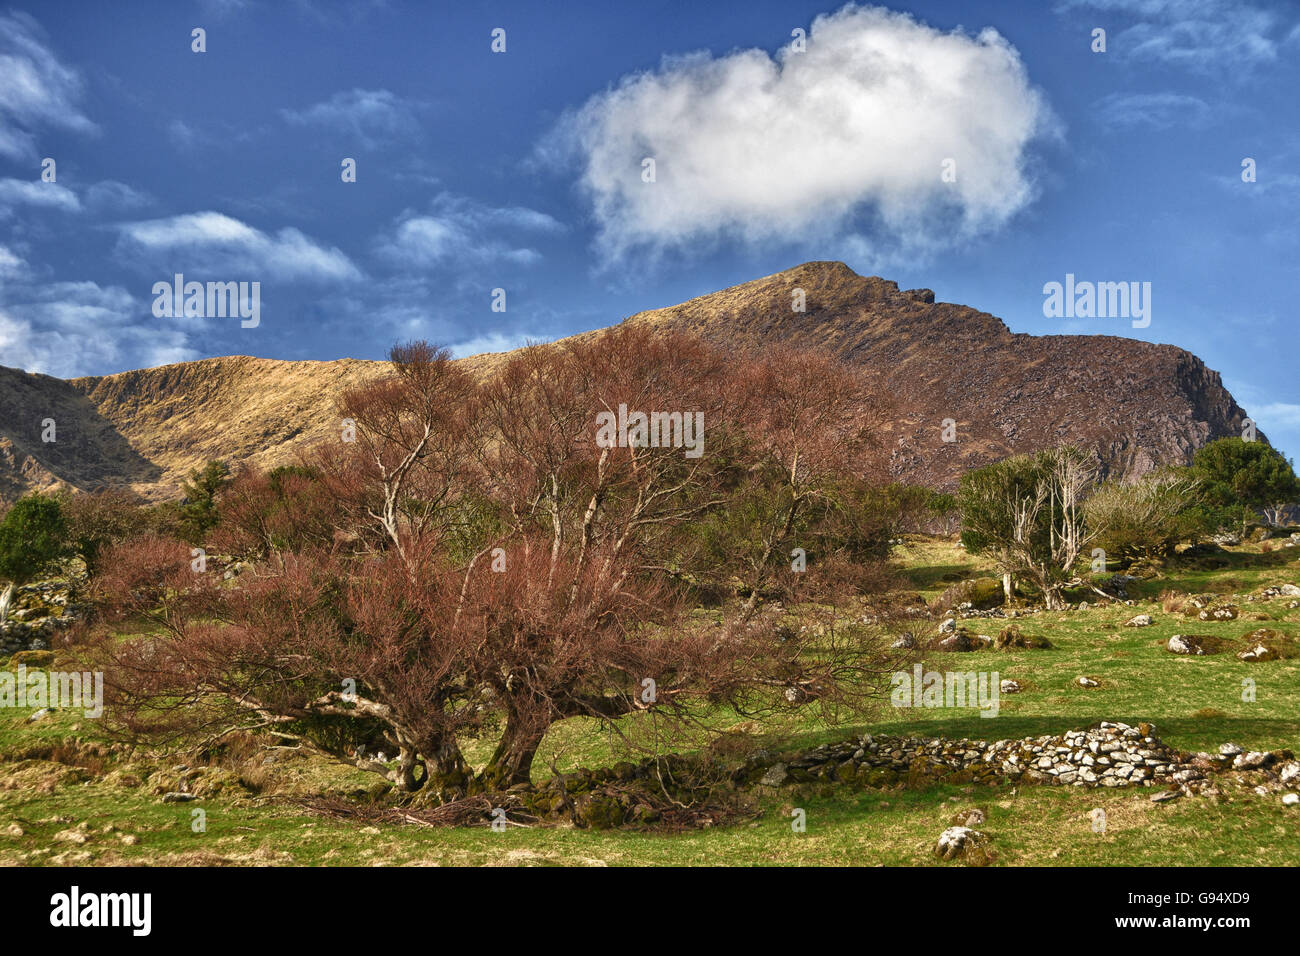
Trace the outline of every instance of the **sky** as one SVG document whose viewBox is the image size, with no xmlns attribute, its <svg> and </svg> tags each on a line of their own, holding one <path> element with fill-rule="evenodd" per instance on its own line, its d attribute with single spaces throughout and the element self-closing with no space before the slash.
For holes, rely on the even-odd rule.
<svg viewBox="0 0 1300 956">
<path fill-rule="evenodd" d="M 1296 378 L 1295 306 L 1300 292 L 1300 3 L 1292 0 L 1046 0 L 843 6 L 833 2 L 434 3 L 225 0 L 105 3 L 52 0 L 0 3 L 0 364 L 68 378 L 234 353 L 282 359 L 383 358 L 393 342 L 424 338 L 464 355 L 553 339 L 822 258 L 997 315 L 1015 332 L 1122 335 L 1186 348 L 1213 368 L 1271 441 L 1291 457 L 1300 451 L 1300 390 Z M 1146 318 L 1049 316 L 1044 286 L 1074 281 L 1138 283 L 1149 306 Z M 255 321 L 242 315 L 173 314 L 157 283 L 257 282 Z"/>
</svg>

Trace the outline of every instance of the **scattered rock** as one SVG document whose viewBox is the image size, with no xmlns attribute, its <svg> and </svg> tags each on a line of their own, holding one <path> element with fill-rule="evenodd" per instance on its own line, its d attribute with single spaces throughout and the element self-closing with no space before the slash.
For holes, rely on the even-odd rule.
<svg viewBox="0 0 1300 956">
<path fill-rule="evenodd" d="M 177 791 L 173 791 L 165 794 L 163 797 L 163 803 L 172 803 L 189 802 L 198 799 L 198 795 L 192 793 Z"/>
<path fill-rule="evenodd" d="M 1156 803 L 1168 802 L 1176 799 L 1182 795 L 1181 791 L 1177 790 L 1162 790 L 1153 794 L 1150 798 L 1151 802 Z"/>
<path fill-rule="evenodd" d="M 1256 769 L 1266 766 L 1274 760 L 1272 753 L 1262 752 L 1245 752 L 1237 755 L 1233 761 L 1233 769 Z"/>
<path fill-rule="evenodd" d="M 1287 806 L 1294 806 L 1300 803 L 1300 794 L 1294 793 L 1287 793 L 1282 796 L 1282 803 Z"/>
<path fill-rule="evenodd" d="M 1173 635 L 1166 644 L 1166 649 L 1172 653 L 1178 654 L 1200 656 L 1220 653 L 1224 648 L 1222 639 L 1201 635 Z"/>
<path fill-rule="evenodd" d="M 1236 620 L 1239 616 L 1240 612 L 1237 606 L 1229 604 L 1213 605 L 1202 608 L 1197 615 L 1198 619 L 1202 621 L 1223 621 Z"/>
<path fill-rule="evenodd" d="M 979 831 L 963 826 L 954 826 L 947 829 L 940 835 L 934 854 L 945 860 L 953 860 L 967 855 L 971 849 L 986 841 L 986 835 Z"/>
<path fill-rule="evenodd" d="M 1140 614 L 1135 616 L 1124 624 L 1128 627 L 1142 627 L 1151 626 L 1153 622 L 1150 614 Z"/>
<path fill-rule="evenodd" d="M 1280 655 L 1276 649 L 1263 643 L 1258 643 L 1250 646 L 1236 655 L 1238 659 L 1244 662 L 1251 663 L 1270 661 L 1279 659 Z"/>
<path fill-rule="evenodd" d="M 961 811 L 954 816 L 951 821 L 954 827 L 972 828 L 977 827 L 983 824 L 987 821 L 987 814 L 982 808 L 976 807 Z"/>
<path fill-rule="evenodd" d="M 956 632 L 937 642 L 934 649 L 951 652 L 970 652 L 985 649 L 992 643 L 990 638 L 972 634 L 964 628 L 959 628 Z"/>
<path fill-rule="evenodd" d="M 994 643 L 994 647 L 999 650 L 1014 649 L 1051 649 L 1051 644 L 1045 638 L 1026 636 L 1022 634 L 1016 625 L 1011 625 L 1000 632 Z"/>
<path fill-rule="evenodd" d="M 1001 679 L 999 687 L 1000 694 L 1012 694 L 1019 693 L 1023 687 L 1014 679 Z"/>
<path fill-rule="evenodd" d="M 1099 682 L 1096 680 L 1087 676 L 1081 676 L 1076 679 L 1076 683 L 1080 686 L 1086 688 L 1093 688 L 1099 686 Z"/>
</svg>

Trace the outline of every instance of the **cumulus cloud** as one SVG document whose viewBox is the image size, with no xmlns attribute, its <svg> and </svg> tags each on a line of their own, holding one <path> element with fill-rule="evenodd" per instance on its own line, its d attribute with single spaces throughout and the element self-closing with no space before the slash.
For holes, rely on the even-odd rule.
<svg viewBox="0 0 1300 956">
<path fill-rule="evenodd" d="M 1030 141 L 1055 131 L 1055 121 L 1041 94 L 1032 86 L 1017 51 L 994 30 L 941 32 L 900 13 L 852 5 L 812 21 L 805 52 L 741 50 L 716 58 L 705 52 L 665 59 L 658 70 L 630 75 L 568 116 L 539 149 L 544 161 L 578 160 L 582 184 L 592 202 L 602 248 L 615 259 L 634 247 L 664 248 L 728 234 L 750 241 L 820 239 L 856 235 L 857 241 L 892 254 L 931 250 L 1000 226 L 1033 199 L 1034 189 L 1026 166 Z M 655 159 L 655 183 L 641 181 L 644 157 Z M 956 182 L 941 181 L 942 163 L 955 161 Z"/>
<path fill-rule="evenodd" d="M 215 276 L 266 275 L 289 280 L 343 281 L 362 278 L 360 271 L 340 249 L 322 246 L 294 228 L 285 228 L 271 236 L 241 221 L 217 212 L 206 211 L 164 218 L 127 223 L 119 227 L 121 235 L 119 253 L 126 257 L 171 271 L 205 272 Z"/>
<path fill-rule="evenodd" d="M 290 124 L 301 126 L 312 126 L 344 132 L 366 144 L 412 135 L 420 130 L 417 115 L 418 105 L 387 90 L 366 90 L 357 88 L 337 93 L 329 99 L 302 110 L 281 110 L 282 115 Z"/>
<path fill-rule="evenodd" d="M 160 365 L 197 358 L 200 354 L 189 346 L 187 333 L 181 329 L 159 327 L 156 321 L 149 320 L 149 307 L 118 286 L 102 287 L 93 282 L 66 282 L 32 287 L 24 292 L 4 291 L 14 300 L 0 302 L 0 364 L 61 377 L 114 372 L 124 368 Z"/>
<path fill-rule="evenodd" d="M 76 106 L 82 92 L 82 80 L 77 72 L 61 63 L 45 43 L 43 31 L 32 17 L 19 11 L 0 16 L 0 155 L 17 160 L 28 160 L 36 156 L 35 131 L 50 127 L 92 134 L 97 128 Z"/>
<path fill-rule="evenodd" d="M 546 213 L 523 207 L 491 207 L 465 198 L 443 193 L 434 200 L 428 213 L 409 212 L 398 218 L 391 234 L 381 237 L 377 243 L 380 256 L 395 264 L 406 267 L 428 267 L 449 264 L 481 263 L 498 261 L 526 265 L 540 261 L 543 255 L 531 246 L 518 244 L 518 238 L 524 235 L 538 237 L 563 231 L 563 225 Z"/>
</svg>

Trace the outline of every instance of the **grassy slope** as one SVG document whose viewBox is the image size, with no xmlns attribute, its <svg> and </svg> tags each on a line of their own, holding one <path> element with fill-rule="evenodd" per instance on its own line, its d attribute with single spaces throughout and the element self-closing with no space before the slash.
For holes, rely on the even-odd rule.
<svg viewBox="0 0 1300 956">
<path fill-rule="evenodd" d="M 33 724 L 23 723 L 27 713 L 0 710 L 0 862 L 263 864 L 731 864 L 930 865 L 934 840 L 958 808 L 984 806 L 999 865 L 1294 865 L 1300 862 L 1300 809 L 1283 807 L 1277 798 L 1238 793 L 1221 803 L 1199 798 L 1152 805 L 1148 791 L 1031 787 L 987 789 L 944 787 L 915 792 L 860 792 L 823 788 L 766 796 L 758 821 L 689 833 L 594 832 L 570 829 L 436 830 L 413 826 L 368 827 L 315 816 L 232 784 L 194 804 L 166 804 L 137 781 L 158 770 L 165 779 L 176 758 L 103 761 L 95 758 L 27 759 L 64 740 L 93 737 L 94 725 L 73 713 L 59 713 Z M 1238 622 L 1206 623 L 1164 613 L 1156 601 L 1159 590 L 1253 592 L 1270 583 L 1300 582 L 1296 548 L 1263 555 L 1249 545 L 1234 552 L 1232 567 L 1218 571 L 1185 571 L 1136 586 L 1138 605 L 1034 615 L 1019 622 L 1023 632 L 1049 638 L 1051 651 L 950 655 L 927 662 L 940 669 L 995 670 L 1024 684 L 1024 692 L 1003 698 L 999 717 L 986 720 L 969 712 L 884 710 L 866 726 L 830 728 L 813 722 L 770 728 L 768 736 L 782 747 L 835 739 L 863 730 L 991 738 L 1062 732 L 1102 718 L 1155 721 L 1164 739 L 1184 749 L 1211 749 L 1229 739 L 1251 749 L 1300 748 L 1300 658 L 1247 666 L 1230 655 L 1183 659 L 1162 649 L 1169 635 L 1189 632 L 1237 639 L 1263 625 L 1300 637 L 1300 609 L 1289 610 L 1287 598 L 1244 604 Z M 942 540 L 917 540 L 900 549 L 899 556 L 922 595 L 933 598 L 956 577 L 988 573 L 987 565 Z M 614 739 L 594 725 L 574 723 L 553 731 L 537 767 L 603 764 L 620 755 Z M 284 792 L 354 791 L 373 784 L 373 776 L 340 770 L 306 758 L 286 758 L 264 774 Z M 789 813 L 796 805 L 807 812 L 807 833 L 792 833 Z M 1094 833 L 1088 812 L 1100 806 L 1108 813 L 1106 833 Z M 197 806 L 207 811 L 207 832 L 191 832 L 191 813 Z M 1122 622 L 1141 612 L 1153 614 L 1153 627 L 1125 628 Z M 1101 687 L 1085 691 L 1072 683 L 1082 673 L 1100 679 Z M 1242 677 L 1257 681 L 1255 702 L 1242 701 Z M 1001 622 L 970 621 L 977 633 L 995 633 Z M 84 843 L 54 835 L 80 828 Z M 4 833 L 15 823 L 23 835 Z"/>
</svg>

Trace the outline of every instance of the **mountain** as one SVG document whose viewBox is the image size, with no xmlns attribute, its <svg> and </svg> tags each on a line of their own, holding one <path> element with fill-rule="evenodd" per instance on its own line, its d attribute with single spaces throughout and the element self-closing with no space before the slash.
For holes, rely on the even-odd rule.
<svg viewBox="0 0 1300 956">
<path fill-rule="evenodd" d="M 895 474 L 906 480 L 951 488 L 964 470 L 1010 455 L 1071 441 L 1094 451 L 1108 474 L 1136 476 L 1164 463 L 1188 463 L 1194 450 L 1214 438 L 1239 434 L 1245 413 L 1201 359 L 1181 349 L 1113 336 L 1035 336 L 1011 333 L 997 317 L 958 304 L 936 303 L 929 289 L 902 291 L 893 281 L 858 275 L 841 262 L 811 262 L 789 270 L 625 320 L 665 329 L 689 329 L 726 348 L 744 348 L 785 341 L 829 349 L 882 378 L 904 412 L 893 434 Z M 332 400 L 341 391 L 384 375 L 386 363 L 348 359 L 329 362 L 293 362 L 233 356 L 67 381 L 0 367 L 0 500 L 11 500 L 30 488 L 127 486 L 153 501 L 175 497 L 187 472 L 213 458 L 271 466 L 292 461 L 300 447 L 339 428 Z M 505 357 L 501 353 L 462 360 L 483 373 Z M 944 419 L 955 420 L 957 442 L 943 442 Z M 795 290 L 803 290 L 805 311 L 792 311 Z M 48 418 L 54 420 L 54 441 L 43 441 Z"/>
</svg>

